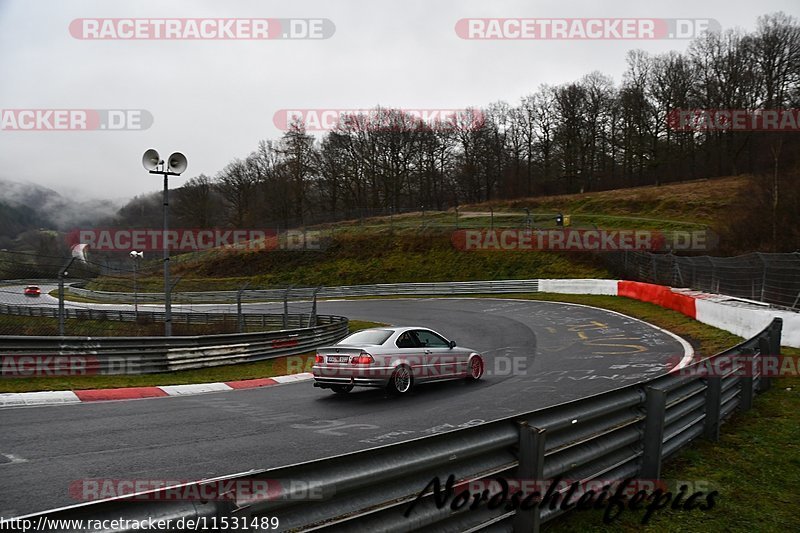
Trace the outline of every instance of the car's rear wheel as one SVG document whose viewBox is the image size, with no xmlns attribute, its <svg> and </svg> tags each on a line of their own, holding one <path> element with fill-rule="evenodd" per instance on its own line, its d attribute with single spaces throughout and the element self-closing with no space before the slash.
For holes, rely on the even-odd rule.
<svg viewBox="0 0 800 533">
<path fill-rule="evenodd" d="M 396 368 L 391 377 L 388 386 L 390 392 L 397 395 L 405 395 L 411 392 L 413 385 L 413 374 L 410 367 L 406 365 L 401 365 Z"/>
<path fill-rule="evenodd" d="M 479 380 L 482 376 L 484 372 L 484 363 L 481 357 L 476 355 L 470 359 L 469 368 L 469 372 L 467 378 L 468 380 L 473 381 Z"/>
<path fill-rule="evenodd" d="M 354 387 L 355 386 L 351 384 L 349 385 L 332 385 L 331 388 L 335 393 L 344 394 L 348 393 L 352 391 Z"/>
</svg>

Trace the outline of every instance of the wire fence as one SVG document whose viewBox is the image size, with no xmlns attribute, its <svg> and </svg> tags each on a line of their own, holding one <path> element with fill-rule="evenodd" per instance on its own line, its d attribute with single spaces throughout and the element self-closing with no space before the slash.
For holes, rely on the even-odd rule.
<svg viewBox="0 0 800 533">
<path fill-rule="evenodd" d="M 757 301 L 794 309 L 800 309 L 800 252 L 788 253 L 752 253 L 734 257 L 682 256 L 644 252 L 625 251 L 605 254 L 611 270 L 622 278 L 676 287 L 683 287 Z"/>
<path fill-rule="evenodd" d="M 93 261 L 69 263 L 69 259 L 38 254 L 4 252 L 0 258 L 0 335 L 135 336 L 159 336 L 164 334 L 164 294 L 151 292 L 153 287 L 142 287 L 142 279 L 160 272 L 160 260 L 138 264 L 129 262 L 112 269 Z M 246 289 L 259 289 L 243 282 L 233 282 L 229 298 L 211 305 L 193 300 L 189 295 L 205 287 L 189 280 L 182 288 L 180 277 L 173 279 L 172 334 L 177 336 L 223 334 L 271 331 L 300 327 L 313 327 L 316 323 L 316 294 L 315 289 L 280 287 L 279 297 L 261 303 L 252 316 L 248 316 L 241 302 Z M 100 308 L 93 299 L 82 298 L 78 289 L 72 287 L 88 283 L 102 272 L 103 288 L 113 292 L 134 294 L 132 301 L 111 301 Z"/>
</svg>

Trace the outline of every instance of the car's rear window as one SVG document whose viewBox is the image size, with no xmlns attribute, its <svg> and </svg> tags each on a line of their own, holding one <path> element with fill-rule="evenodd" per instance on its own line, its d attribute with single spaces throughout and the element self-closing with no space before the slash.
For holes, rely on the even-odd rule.
<svg viewBox="0 0 800 533">
<path fill-rule="evenodd" d="M 358 331 L 341 340 L 338 344 L 358 344 L 381 345 L 392 335 L 393 331 L 380 329 L 368 329 L 366 330 Z"/>
</svg>

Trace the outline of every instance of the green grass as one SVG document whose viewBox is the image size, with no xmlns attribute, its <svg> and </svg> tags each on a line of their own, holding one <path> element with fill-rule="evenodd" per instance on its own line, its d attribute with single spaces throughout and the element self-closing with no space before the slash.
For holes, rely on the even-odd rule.
<svg viewBox="0 0 800 533">
<path fill-rule="evenodd" d="M 339 285 L 433 281 L 462 281 L 492 279 L 553 278 L 607 278 L 611 275 L 588 254 L 547 253 L 518 251 L 514 252 L 464 252 L 454 248 L 448 235 L 434 234 L 399 237 L 386 234 L 372 235 L 360 234 L 352 236 L 338 235 L 327 250 L 318 252 L 281 251 L 267 252 L 208 252 L 172 265 L 174 274 L 183 276 L 176 290 L 182 292 L 201 290 L 231 290 L 239 288 L 246 281 L 254 288 L 294 285 L 299 286 Z M 95 290 L 130 291 L 130 281 L 104 277 L 94 280 L 86 287 Z M 143 274 L 139 279 L 141 291 L 159 292 L 164 284 L 159 271 L 148 276 Z"/>
<path fill-rule="evenodd" d="M 733 205 L 737 196 L 746 186 L 746 178 L 742 176 L 731 177 L 671 184 L 567 195 L 562 195 L 495 201 L 463 207 L 465 211 L 493 208 L 497 211 L 512 210 L 519 211 L 527 207 L 532 211 L 561 212 L 572 215 L 574 220 L 576 215 L 595 216 L 599 215 L 629 217 L 638 226 L 644 221 L 656 219 L 669 223 L 698 224 L 714 225 L 727 218 L 726 213 Z"/>
<path fill-rule="evenodd" d="M 306 231 L 317 231 L 323 246 L 319 251 L 255 250 L 219 249 L 175 255 L 171 260 L 173 276 L 182 276 L 175 292 L 211 290 L 236 290 L 248 281 L 250 288 L 328 285 L 536 278 L 611 278 L 599 255 L 585 253 L 521 252 L 464 252 L 454 247 L 450 239 L 455 228 L 489 228 L 488 211 L 494 209 L 494 228 L 525 228 L 525 208 L 531 211 L 533 227 L 555 228 L 553 213 L 560 212 L 571 215 L 573 228 L 601 227 L 606 229 L 697 230 L 722 221 L 748 181 L 743 177 L 728 178 L 569 195 L 537 197 L 462 206 L 457 219 L 455 211 L 414 213 L 345 221 L 308 227 Z M 160 292 L 164 286 L 159 264 L 142 265 L 139 281 L 141 292 Z M 131 292 L 132 279 L 101 277 L 90 282 L 87 289 Z"/>
<path fill-rule="evenodd" d="M 132 375 L 107 375 L 85 376 L 18 378 L 0 378 L 0 392 L 25 392 L 51 390 L 71 390 L 171 385 L 229 381 L 270 377 L 308 371 L 313 360 L 313 353 L 284 357 L 249 363 L 222 366 L 160 374 Z M 385 325 L 381 323 L 352 320 L 349 324 L 350 332 Z"/>
<path fill-rule="evenodd" d="M 745 532 L 787 532 L 800 530 L 800 518 L 795 505 L 800 498 L 800 387 L 800 377 L 777 379 L 770 390 L 756 397 L 753 410 L 737 414 L 722 427 L 720 441 L 715 443 L 699 439 L 663 466 L 662 479 L 700 482 L 719 492 L 716 507 L 708 511 L 695 510 L 690 512 L 667 510 L 657 512 L 646 526 L 640 525 L 642 514 L 626 510 L 619 520 L 608 527 L 602 523 L 602 511 L 577 512 L 544 527 L 543 531 L 564 532 L 644 531 L 652 533 L 702 531 L 706 533 Z M 783 348 L 784 355 L 800 356 L 800 350 Z"/>
</svg>

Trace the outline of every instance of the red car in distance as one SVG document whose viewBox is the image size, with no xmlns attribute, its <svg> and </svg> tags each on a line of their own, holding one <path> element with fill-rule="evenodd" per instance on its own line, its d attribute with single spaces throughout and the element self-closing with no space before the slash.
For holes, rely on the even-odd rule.
<svg viewBox="0 0 800 533">
<path fill-rule="evenodd" d="M 27 296 L 31 296 L 36 297 L 40 296 L 41 292 L 41 291 L 40 287 L 34 285 L 30 285 L 25 287 L 24 291 L 24 295 Z"/>
</svg>

